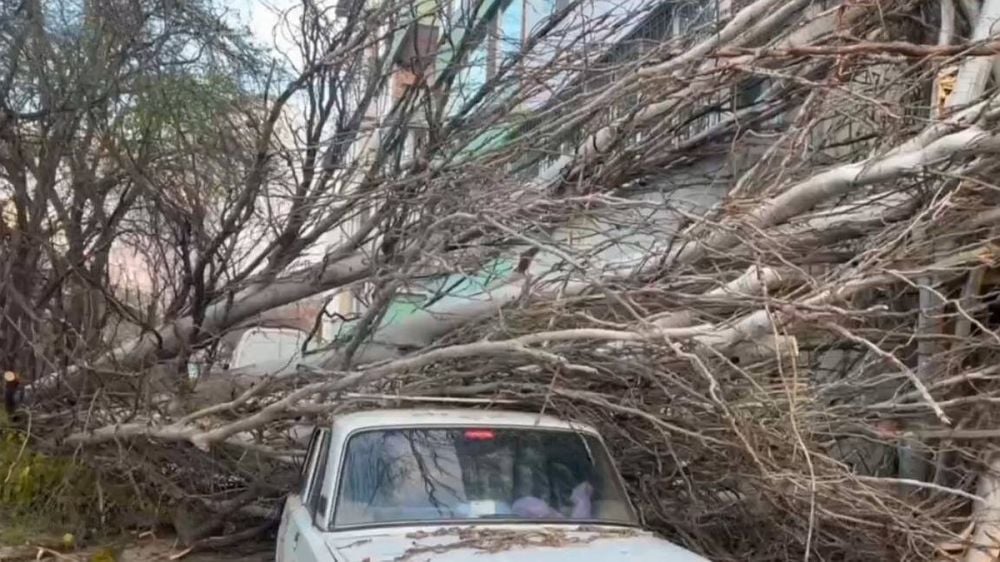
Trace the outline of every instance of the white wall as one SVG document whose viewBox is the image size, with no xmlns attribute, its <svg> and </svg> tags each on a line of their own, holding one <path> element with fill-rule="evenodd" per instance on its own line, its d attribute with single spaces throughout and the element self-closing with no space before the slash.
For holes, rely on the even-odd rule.
<svg viewBox="0 0 1000 562">
<path fill-rule="evenodd" d="M 727 159 L 721 155 L 703 159 L 688 166 L 677 168 L 649 182 L 649 186 L 627 198 L 645 204 L 623 210 L 605 211 L 572 221 L 553 235 L 553 243 L 569 246 L 576 257 L 593 265 L 593 270 L 612 275 L 620 275 L 639 265 L 649 256 L 665 251 L 675 240 L 676 234 L 688 221 L 687 216 L 703 214 L 720 201 L 731 185 L 731 176 L 726 169 Z M 544 275 L 562 260 L 551 253 L 539 253 L 530 272 L 536 276 Z"/>
</svg>

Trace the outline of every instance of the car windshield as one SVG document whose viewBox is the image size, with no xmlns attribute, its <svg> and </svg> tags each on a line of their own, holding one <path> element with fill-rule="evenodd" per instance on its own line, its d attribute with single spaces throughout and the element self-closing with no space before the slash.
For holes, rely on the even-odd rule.
<svg viewBox="0 0 1000 562">
<path fill-rule="evenodd" d="M 632 525 L 637 522 L 601 441 L 593 436 L 576 432 L 538 429 L 435 428 L 368 431 L 352 436 L 348 442 L 334 516 L 334 527 L 379 524 L 476 520 L 598 522 Z"/>
</svg>

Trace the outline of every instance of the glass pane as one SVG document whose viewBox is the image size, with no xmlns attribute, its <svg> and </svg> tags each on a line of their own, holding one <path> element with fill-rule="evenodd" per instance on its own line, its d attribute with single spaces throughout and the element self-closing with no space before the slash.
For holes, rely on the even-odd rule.
<svg viewBox="0 0 1000 562">
<path fill-rule="evenodd" d="M 535 33 L 539 30 L 541 22 L 555 11 L 556 7 L 556 0 L 525 0 L 523 6 L 524 20 L 524 29 L 525 35 L 531 35 Z"/>
<path fill-rule="evenodd" d="M 674 31 L 677 36 L 684 36 L 694 32 L 700 35 L 704 32 L 709 31 L 707 24 L 715 22 L 715 2 L 706 3 L 702 2 L 687 1 L 682 3 L 675 5 L 673 17 L 675 22 L 675 27 Z"/>
<path fill-rule="evenodd" d="M 487 60 L 488 46 L 485 41 L 479 44 L 468 56 L 457 76 L 453 89 L 453 94 L 456 104 L 456 110 L 467 102 L 485 85 L 487 78 Z"/>
<path fill-rule="evenodd" d="M 300 469 L 300 486 L 299 493 L 302 498 L 303 502 L 306 501 L 309 489 L 309 477 L 318 457 L 318 446 L 320 442 L 320 438 L 323 433 L 322 430 L 317 429 L 312 432 L 307 450 L 307 454 Z"/>
<path fill-rule="evenodd" d="M 314 472 L 311 481 L 307 506 L 309 511 L 313 514 L 314 522 L 318 525 L 322 525 L 322 518 L 327 514 L 325 497 L 323 491 L 330 453 L 329 448 L 331 437 L 329 432 L 324 431 L 322 435 Z"/>
<path fill-rule="evenodd" d="M 523 33 L 522 27 L 524 15 L 522 2 L 519 0 L 515 0 L 508 5 L 503 11 L 500 18 L 499 29 L 499 33 L 500 59 L 515 55 L 520 51 Z"/>
<path fill-rule="evenodd" d="M 437 428 L 374 431 L 358 434 L 349 440 L 335 511 L 335 526 L 366 524 L 476 520 L 520 521 L 533 520 L 635 524 L 636 519 L 621 489 L 604 447 L 596 437 L 565 431 L 525 429 Z"/>
</svg>

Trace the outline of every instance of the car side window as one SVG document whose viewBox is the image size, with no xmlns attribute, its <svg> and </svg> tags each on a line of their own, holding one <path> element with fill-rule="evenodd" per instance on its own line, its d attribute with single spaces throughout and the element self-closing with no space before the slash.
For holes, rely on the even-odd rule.
<svg viewBox="0 0 1000 562">
<path fill-rule="evenodd" d="M 314 468 L 310 482 L 306 505 L 313 517 L 314 523 L 321 528 L 323 527 L 323 518 L 327 511 L 328 502 L 324 489 L 330 451 L 330 443 L 331 437 L 329 432 L 325 431 L 321 437 L 317 450 L 317 457 L 314 463 Z"/>
<path fill-rule="evenodd" d="M 329 433 L 324 429 L 317 428 L 312 433 L 307 450 L 306 456 L 301 467 L 299 481 L 299 488 L 298 492 L 303 502 L 307 501 L 315 473 L 315 468 L 319 455 L 319 451 L 324 435 Z"/>
</svg>

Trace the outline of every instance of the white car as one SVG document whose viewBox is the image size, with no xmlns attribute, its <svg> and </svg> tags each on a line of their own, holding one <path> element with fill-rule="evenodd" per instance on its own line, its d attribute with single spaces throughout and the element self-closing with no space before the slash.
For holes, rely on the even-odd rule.
<svg viewBox="0 0 1000 562">
<path fill-rule="evenodd" d="M 330 427 L 317 428 L 311 437 L 300 486 L 287 499 L 279 528 L 276 556 L 277 562 L 426 562 L 568 561 L 707 562 L 704 558 L 642 530 L 605 445 L 594 429 L 541 415 L 480 410 L 379 410 L 339 416 Z"/>
<path fill-rule="evenodd" d="M 244 331 L 234 348 L 229 367 L 235 369 L 260 363 L 280 361 L 289 366 L 302 360 L 302 346 L 307 343 L 308 334 L 302 330 L 291 328 L 250 327 Z M 315 339 L 310 342 L 311 347 L 317 347 Z"/>
</svg>

